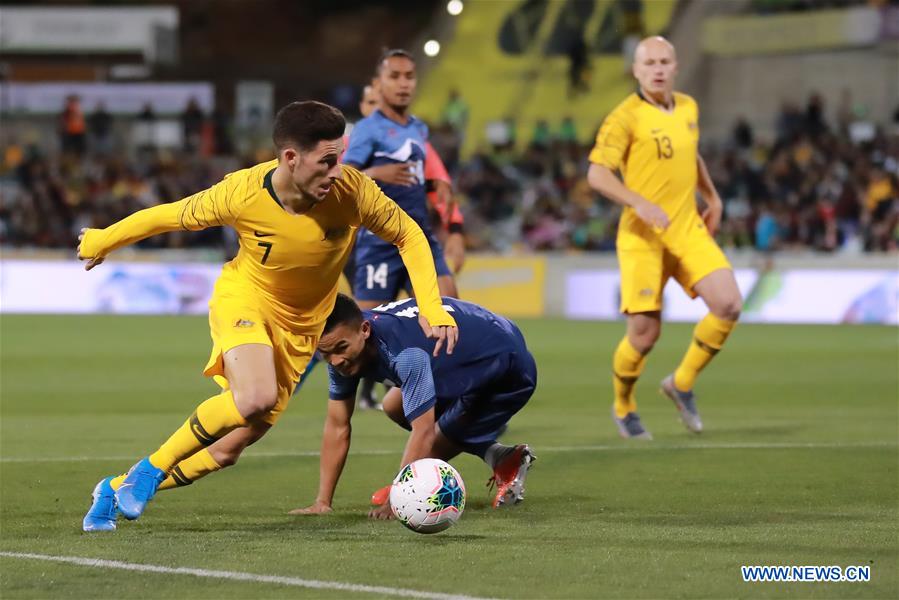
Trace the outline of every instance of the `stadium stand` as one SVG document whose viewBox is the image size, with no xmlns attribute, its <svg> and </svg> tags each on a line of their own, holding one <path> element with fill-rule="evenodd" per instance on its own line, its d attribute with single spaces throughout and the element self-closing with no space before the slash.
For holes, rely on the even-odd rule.
<svg viewBox="0 0 899 600">
<path fill-rule="evenodd" d="M 699 36 L 689 20 L 721 5 L 686 2 L 560 3 L 531 0 L 524 3 L 470 3 L 456 24 L 439 61 L 429 66 L 416 112 L 430 119 L 432 140 L 455 178 L 459 200 L 467 212 L 468 244 L 473 249 L 506 251 L 510 249 L 607 251 L 613 249 L 618 208 L 589 191 L 585 178 L 587 153 L 600 118 L 631 89 L 630 77 L 625 70 L 628 36 L 613 32 L 658 32 L 670 27 L 673 40 Z M 703 153 L 725 202 L 725 217 L 718 240 L 726 247 L 768 250 L 807 248 L 830 252 L 895 251 L 899 237 L 899 106 L 892 116 L 866 98 L 864 88 L 839 92 L 831 86 L 800 100 L 781 99 L 780 112 L 769 109 L 736 118 L 721 91 L 699 87 L 694 93 L 705 108 L 703 119 L 722 124 L 704 132 Z M 86 105 L 75 118 L 60 105 L 57 114 L 7 114 L 0 138 L 3 150 L 0 172 L 0 242 L 10 247 L 72 247 L 80 227 L 106 225 L 144 206 L 176 200 L 218 180 L 224 173 L 269 157 L 268 140 L 241 125 L 232 99 L 223 101 L 219 90 L 214 114 L 196 109 L 161 116 L 183 129 L 183 144 L 159 148 L 135 139 L 136 125 L 157 115 L 108 114 Z M 191 43 L 224 47 L 236 20 L 224 19 L 209 31 L 188 7 L 183 14 L 182 36 Z M 407 37 L 429 17 L 426 9 L 391 21 L 383 8 L 369 13 L 372 29 L 385 41 Z M 168 235 L 146 243 L 166 247 L 221 247 L 222 234 L 211 232 Z M 333 73 L 299 91 L 294 83 L 276 82 L 276 102 L 307 94 L 318 85 L 325 100 L 344 86 Z M 809 2 L 730 2 L 750 15 L 812 8 Z M 353 93 L 343 102 L 352 113 L 358 88 L 366 82 L 371 66 L 358 61 L 341 76 L 353 81 Z M 204 53 L 193 53 L 182 74 L 188 76 L 208 67 L 212 81 L 221 74 Z M 584 63 L 581 51 L 559 41 L 580 36 L 588 45 L 585 72 L 573 73 L 570 67 Z M 340 28 L 341 10 L 324 11 L 319 17 L 331 29 Z M 272 48 L 264 43 L 246 52 L 260 61 Z M 875 48 L 858 57 L 896 61 Z M 741 97 L 745 105 L 771 104 L 766 91 L 763 98 Z M 289 46 L 290 56 L 300 56 L 309 44 L 298 42 Z M 703 52 L 697 41 L 694 48 L 679 44 L 682 54 Z M 721 57 L 705 66 L 720 70 L 729 64 Z M 688 92 L 698 78 L 695 70 L 686 76 Z M 780 70 L 809 57 L 795 54 Z M 851 6 L 884 5 L 852 1 Z M 475 68 L 488 61 L 491 69 Z"/>
</svg>

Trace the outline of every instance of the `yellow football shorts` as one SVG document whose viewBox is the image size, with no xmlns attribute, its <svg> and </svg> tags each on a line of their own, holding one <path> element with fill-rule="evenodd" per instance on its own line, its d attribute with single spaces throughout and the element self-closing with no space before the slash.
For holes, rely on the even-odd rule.
<svg viewBox="0 0 899 600">
<path fill-rule="evenodd" d="M 695 231 L 686 242 L 675 249 L 670 248 L 646 249 L 619 249 L 618 254 L 621 283 L 621 297 L 620 312 L 627 314 L 660 311 L 662 308 L 663 290 L 669 278 L 673 277 L 691 298 L 698 296 L 693 288 L 700 280 L 716 270 L 733 268 L 718 245 L 705 229 Z"/>
<path fill-rule="evenodd" d="M 209 360 L 204 369 L 204 375 L 211 377 L 226 391 L 229 385 L 224 372 L 223 355 L 229 350 L 242 344 L 264 344 L 273 348 L 278 390 L 277 406 L 261 419 L 272 426 L 286 409 L 295 387 L 316 349 L 317 337 L 293 333 L 281 327 L 270 317 L 264 307 L 250 295 L 221 293 L 217 289 L 210 303 L 209 321 L 213 347 Z"/>
</svg>

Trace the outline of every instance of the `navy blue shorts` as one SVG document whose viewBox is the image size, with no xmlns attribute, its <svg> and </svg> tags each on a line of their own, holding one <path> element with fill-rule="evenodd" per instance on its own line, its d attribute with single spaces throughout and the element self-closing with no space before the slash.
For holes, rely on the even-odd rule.
<svg viewBox="0 0 899 600">
<path fill-rule="evenodd" d="M 355 259 L 355 275 L 352 282 L 353 293 L 357 300 L 388 302 L 396 299 L 400 291 L 404 289 L 411 294 L 411 284 L 407 271 L 396 246 L 384 242 L 378 238 L 373 240 L 374 235 L 366 230 L 361 230 L 356 242 Z M 432 234 L 426 234 L 434 260 L 437 276 L 451 275 L 452 273 L 445 260 L 442 248 Z"/>
<path fill-rule="evenodd" d="M 436 418 L 441 431 L 450 439 L 469 451 L 473 448 L 482 447 L 497 440 L 502 429 L 517 412 L 523 408 L 533 395 L 537 382 L 537 373 L 535 361 L 527 349 L 523 348 L 522 352 L 511 355 L 510 366 L 504 376 L 476 395 L 462 397 L 446 407 Z"/>
</svg>

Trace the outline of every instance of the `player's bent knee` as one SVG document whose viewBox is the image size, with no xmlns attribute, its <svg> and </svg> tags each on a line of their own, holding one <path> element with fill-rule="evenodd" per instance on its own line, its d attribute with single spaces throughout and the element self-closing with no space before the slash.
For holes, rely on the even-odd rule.
<svg viewBox="0 0 899 600">
<path fill-rule="evenodd" d="M 642 354 L 646 354 L 651 351 L 660 336 L 661 329 L 657 324 L 653 323 L 633 328 L 628 335 L 631 345 Z"/>
<path fill-rule="evenodd" d="M 645 355 L 649 353 L 653 349 L 655 341 L 647 341 L 641 338 L 635 339 L 631 338 L 631 345 L 641 354 Z"/>
<path fill-rule="evenodd" d="M 240 456 L 241 450 L 215 451 L 214 450 L 209 452 L 218 465 L 222 468 L 230 467 L 236 464 Z"/>
<path fill-rule="evenodd" d="M 642 354 L 648 354 L 653 348 L 658 338 L 658 333 L 654 336 L 630 336 L 629 340 L 634 348 L 635 349 Z"/>
<path fill-rule="evenodd" d="M 738 295 L 734 297 L 729 298 L 717 304 L 712 310 L 713 314 L 722 319 L 730 321 L 735 321 L 739 319 L 743 305 L 742 300 Z"/>
<path fill-rule="evenodd" d="M 255 386 L 247 389 L 237 390 L 234 391 L 234 398 L 239 410 L 244 418 L 251 419 L 267 413 L 276 407 L 278 396 L 277 387 Z"/>
<path fill-rule="evenodd" d="M 411 426 L 402 411 L 390 411 L 384 410 L 385 414 L 394 422 L 403 428 L 411 431 Z"/>
<path fill-rule="evenodd" d="M 411 429 L 405 416 L 402 403 L 402 395 L 399 388 L 393 388 L 384 395 L 382 403 L 383 412 L 393 421 L 405 429 Z"/>
</svg>

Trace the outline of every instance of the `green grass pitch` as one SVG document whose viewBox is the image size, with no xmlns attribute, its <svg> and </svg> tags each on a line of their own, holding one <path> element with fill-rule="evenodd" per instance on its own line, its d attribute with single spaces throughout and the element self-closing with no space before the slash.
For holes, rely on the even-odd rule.
<svg viewBox="0 0 899 600">
<path fill-rule="evenodd" d="M 94 484 L 104 475 L 120 472 L 154 448 L 217 388 L 200 374 L 210 347 L 205 318 L 143 317 L 2 316 L 0 387 L 0 551 L 106 559 L 176 568 L 187 567 L 475 596 L 508 598 L 709 597 L 896 598 L 899 594 L 899 499 L 897 328 L 741 325 L 697 385 L 706 431 L 698 437 L 683 430 L 670 403 L 657 394 L 657 385 L 678 360 L 690 337 L 689 325 L 667 325 L 638 387 L 640 413 L 655 442 L 620 441 L 610 419 L 610 358 L 624 325 L 546 320 L 520 321 L 539 366 L 538 394 L 512 422 L 505 442 L 528 442 L 539 458 L 528 481 L 526 502 L 510 510 L 492 511 L 484 484 L 490 474 L 481 462 L 468 456 L 454 460 L 468 487 L 467 510 L 456 527 L 436 536 L 415 535 L 394 522 L 370 522 L 365 516 L 369 494 L 395 474 L 406 434 L 377 412 L 356 413 L 352 451 L 330 516 L 297 518 L 286 511 L 313 502 L 318 479 L 317 452 L 326 402 L 325 371 L 320 368 L 274 430 L 246 454 L 239 465 L 183 489 L 159 493 L 139 522 L 123 522 L 114 534 L 83 534 L 79 528 Z M 387 597 L 389 591 L 365 593 L 164 573 L 135 572 L 0 556 L 0 595 L 4 598 L 188 598 Z M 867 565 L 872 569 L 869 583 L 743 583 L 740 565 Z"/>
</svg>

